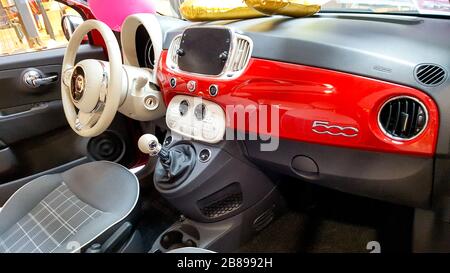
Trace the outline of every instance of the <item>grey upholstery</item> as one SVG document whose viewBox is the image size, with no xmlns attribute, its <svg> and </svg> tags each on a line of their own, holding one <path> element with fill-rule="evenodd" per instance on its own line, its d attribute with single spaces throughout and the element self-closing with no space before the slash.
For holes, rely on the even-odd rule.
<svg viewBox="0 0 450 273">
<path fill-rule="evenodd" d="M 18 190 L 6 203 L 0 213 L 0 252 L 23 252 L 27 253 L 70 252 L 76 252 L 109 231 L 113 227 L 127 217 L 133 210 L 136 205 L 139 194 L 139 184 L 136 176 L 123 166 L 109 162 L 103 161 L 85 164 L 74 168 L 63 173 L 44 176 L 30 182 Z"/>
<path fill-rule="evenodd" d="M 179 248 L 166 252 L 169 253 L 179 253 L 177 254 L 184 253 L 217 253 L 206 249 L 193 247 L 185 247 L 183 248 Z"/>
</svg>

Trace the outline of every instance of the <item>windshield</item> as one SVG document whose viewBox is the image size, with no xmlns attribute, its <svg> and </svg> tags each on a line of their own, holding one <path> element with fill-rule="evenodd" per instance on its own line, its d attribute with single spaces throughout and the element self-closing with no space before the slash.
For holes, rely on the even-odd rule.
<svg viewBox="0 0 450 273">
<path fill-rule="evenodd" d="M 322 11 L 364 12 L 383 13 L 396 13 L 419 14 L 431 14 L 450 15 L 450 0 L 331 0 L 322 6 Z"/>
<path fill-rule="evenodd" d="M 441 15 L 450 16 L 450 0 L 318 0 L 314 1 L 310 0 L 308 2 L 317 2 L 322 3 L 321 12 L 360 12 L 383 13 L 395 13 L 414 14 L 437 15 Z M 174 16 L 178 16 L 177 8 L 184 0 L 153 0 L 157 7 L 158 12 L 165 15 Z M 301 0 L 291 0 L 294 2 L 306 2 Z M 225 1 L 223 0 L 208 0 L 213 2 L 218 1 Z"/>
</svg>

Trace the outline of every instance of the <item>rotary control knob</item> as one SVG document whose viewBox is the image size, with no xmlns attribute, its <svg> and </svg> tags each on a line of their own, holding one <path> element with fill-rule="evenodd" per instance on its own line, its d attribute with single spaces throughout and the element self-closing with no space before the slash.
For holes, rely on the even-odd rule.
<svg viewBox="0 0 450 273">
<path fill-rule="evenodd" d="M 205 117 L 206 112 L 206 108 L 205 104 L 201 103 L 196 106 L 194 110 L 194 114 L 197 120 L 202 121 Z"/>
<path fill-rule="evenodd" d="M 181 116 L 185 116 L 187 113 L 189 109 L 189 105 L 188 101 L 184 100 L 180 102 L 179 108 L 179 112 Z"/>
</svg>

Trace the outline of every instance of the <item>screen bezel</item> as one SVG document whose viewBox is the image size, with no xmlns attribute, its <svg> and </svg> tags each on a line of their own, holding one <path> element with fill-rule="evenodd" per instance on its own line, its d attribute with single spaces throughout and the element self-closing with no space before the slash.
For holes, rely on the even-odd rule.
<svg viewBox="0 0 450 273">
<path fill-rule="evenodd" d="M 229 62 L 232 57 L 234 39 L 235 39 L 233 31 L 230 29 L 225 27 L 211 26 L 199 26 L 197 27 L 190 27 L 185 29 L 181 35 L 181 39 L 179 49 L 188 50 L 184 53 L 189 56 L 189 52 L 190 48 L 183 48 L 184 41 L 184 37 L 190 33 L 188 32 L 202 30 L 202 38 L 207 36 L 204 31 L 205 30 L 215 31 L 220 30 L 227 34 L 228 36 L 223 38 L 224 40 L 228 39 L 228 45 L 222 46 L 222 48 L 219 48 L 216 53 L 218 58 L 220 51 L 227 51 L 228 55 L 227 60 L 222 63 L 214 69 L 210 69 L 214 67 L 210 67 L 204 66 L 200 69 L 186 69 L 187 66 L 192 65 L 188 62 L 183 64 L 182 60 L 185 56 L 181 57 L 177 55 L 177 65 L 179 70 L 186 73 L 211 77 L 222 76 L 227 67 Z M 204 43 L 208 47 L 212 45 L 214 49 L 221 46 L 214 47 L 214 44 L 210 43 Z M 202 52 L 202 48 L 196 48 L 194 54 L 198 52 Z M 201 57 L 202 63 L 207 62 Z M 213 71 L 209 73 L 208 68 Z M 193 60 L 198 60 L 198 58 L 194 58 Z M 219 41 L 220 44 L 225 43 Z"/>
</svg>

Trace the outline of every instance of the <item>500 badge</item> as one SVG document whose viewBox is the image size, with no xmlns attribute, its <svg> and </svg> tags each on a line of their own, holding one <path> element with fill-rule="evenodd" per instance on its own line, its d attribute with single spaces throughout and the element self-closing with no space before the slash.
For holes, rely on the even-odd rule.
<svg viewBox="0 0 450 273">
<path fill-rule="evenodd" d="M 348 126 L 346 127 L 335 125 L 330 125 L 330 123 L 325 121 L 314 121 L 312 127 L 312 131 L 318 134 L 328 134 L 334 136 L 342 136 L 352 138 L 350 137 L 355 137 L 359 134 L 359 130 L 357 128 Z"/>
</svg>

